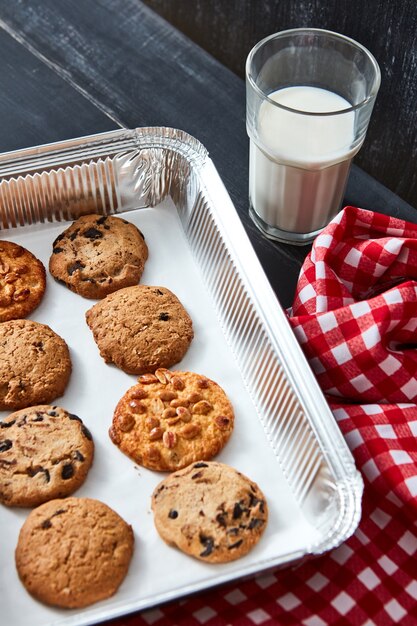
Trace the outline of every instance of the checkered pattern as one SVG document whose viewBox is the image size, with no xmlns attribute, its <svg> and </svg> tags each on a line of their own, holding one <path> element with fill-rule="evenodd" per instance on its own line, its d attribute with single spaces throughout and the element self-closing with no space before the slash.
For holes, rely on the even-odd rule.
<svg viewBox="0 0 417 626">
<path fill-rule="evenodd" d="M 290 625 L 305 626 L 383 626 L 394 623 L 409 626 L 417 625 L 417 368 L 416 334 L 417 322 L 417 226 L 396 219 L 347 206 L 318 237 L 303 267 L 293 308 L 289 311 L 290 321 L 333 411 L 365 481 L 362 519 L 354 535 L 340 547 L 319 558 L 305 562 L 293 569 L 280 570 L 111 622 L 112 626 L 254 626 Z"/>
<path fill-rule="evenodd" d="M 417 351 L 409 348 L 417 341 L 417 227 L 400 220 L 347 206 L 316 239 L 313 249 L 304 265 L 291 315 L 291 323 L 323 391 L 330 396 L 350 401 L 373 402 L 417 402 Z"/>
</svg>

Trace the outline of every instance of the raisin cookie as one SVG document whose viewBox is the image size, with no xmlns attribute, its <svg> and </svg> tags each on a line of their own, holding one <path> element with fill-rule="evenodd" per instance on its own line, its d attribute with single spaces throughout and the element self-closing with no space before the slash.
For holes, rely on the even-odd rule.
<svg viewBox="0 0 417 626">
<path fill-rule="evenodd" d="M 43 264 L 33 254 L 23 247 L 12 242 L 0 241 L 0 322 L 27 317 L 40 303 L 46 289 L 46 273 Z"/>
<path fill-rule="evenodd" d="M 81 217 L 55 239 L 49 265 L 49 271 L 57 280 L 62 282 L 71 290 L 87 298 L 99 299 L 121 288 L 137 284 L 141 277 L 149 253 L 142 232 L 133 224 L 123 219 L 112 216 L 101 216 L 97 214 L 89 214 Z"/>
<path fill-rule="evenodd" d="M 255 483 L 232 467 L 215 462 L 197 462 L 180 471 L 173 473 L 159 484 L 152 494 L 152 507 L 156 529 L 165 542 L 200 560 L 212 563 L 220 563 L 232 561 L 248 553 L 259 540 L 267 524 L 268 510 L 264 495 Z"/>
<path fill-rule="evenodd" d="M 45 604 L 66 608 L 79 608 L 87 606 L 111 596 L 115 593 L 126 576 L 133 552 L 134 540 L 132 529 L 120 516 L 104 503 L 94 499 L 69 497 L 65 499 L 55 499 L 43 504 L 32 511 L 21 528 L 15 555 L 17 571 L 23 584 L 31 595 Z"/>
<path fill-rule="evenodd" d="M 170 371 L 165 369 L 157 369 L 155 375 L 146 374 L 139 377 L 139 383 L 128 390 L 116 407 L 111 428 L 109 432 L 111 440 L 127 455 L 139 464 L 156 471 L 173 471 L 185 467 L 194 461 L 210 459 L 218 453 L 228 441 L 233 429 L 234 415 L 232 406 L 225 393 L 217 383 L 201 375 L 191 372 Z"/>
<path fill-rule="evenodd" d="M 193 329 L 191 319 L 178 298 L 168 288 L 143 285 L 139 285 L 120 290 L 108 296 L 86 312 L 86 321 L 93 333 L 94 339 L 105 362 L 114 364 L 127 373 L 136 375 L 155 371 L 158 368 L 168 368 L 181 360 L 186 352 L 193 337 Z"/>
<path fill-rule="evenodd" d="M 0 423 L 0 502 L 9 506 L 30 507 L 39 505 L 45 501 L 70 495 L 84 482 L 93 460 L 94 446 L 90 432 L 78 417 L 57 406 L 41 405 L 14 412 Z"/>
<path fill-rule="evenodd" d="M 69 380 L 71 372 L 71 362 L 68 346 L 64 340 L 47 326 L 30 320 L 11 320 L 0 324 L 0 348 L 1 352 L 0 367 L 0 410 L 18 409 L 38 404 L 47 404 L 63 394 Z"/>
</svg>

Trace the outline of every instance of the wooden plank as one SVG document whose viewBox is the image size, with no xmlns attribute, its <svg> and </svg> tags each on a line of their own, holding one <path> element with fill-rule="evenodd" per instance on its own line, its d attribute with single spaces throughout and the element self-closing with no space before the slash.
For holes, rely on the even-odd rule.
<svg viewBox="0 0 417 626">
<path fill-rule="evenodd" d="M 98 110 L 88 99 L 6 32 L 0 29 L 0 85 L 0 108 L 1 116 L 0 151 L 4 152 L 21 148 L 113 129 L 117 127 L 116 123 L 105 114 Z"/>
<path fill-rule="evenodd" d="M 195 46 L 176 30 L 135 0 L 116 2 L 112 0 L 86 0 L 80 4 L 61 0 L 23 0 L 17 4 L 1 0 L 0 5 L 0 19 L 44 60 L 90 97 L 95 102 L 122 124 L 131 127 L 146 125 L 163 125 L 182 128 L 202 141 L 221 168 L 225 162 L 227 171 L 234 159 L 247 159 L 247 140 L 245 128 L 245 91 L 243 81 Z M 234 189 L 236 177 L 231 174 L 229 188 Z M 235 169 L 240 174 L 240 166 Z"/>
</svg>

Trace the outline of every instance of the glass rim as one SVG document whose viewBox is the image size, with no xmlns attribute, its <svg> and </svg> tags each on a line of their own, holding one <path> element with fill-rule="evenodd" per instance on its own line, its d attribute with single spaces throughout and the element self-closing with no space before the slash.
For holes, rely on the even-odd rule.
<svg viewBox="0 0 417 626">
<path fill-rule="evenodd" d="M 365 106 L 376 97 L 381 83 L 381 74 L 379 66 L 373 54 L 364 46 L 355 40 L 345 35 L 333 31 L 317 28 L 302 28 L 288 29 L 274 33 L 260 40 L 250 51 L 247 58 L 245 68 L 245 73 L 247 81 L 257 94 L 277 108 L 301 115 L 324 117 L 329 116 L 346 114 L 357 110 Z M 314 111 L 306 111 L 295 109 L 279 103 L 271 98 L 258 87 L 250 71 L 250 66 L 257 51 L 269 41 L 294 34 L 300 34 L 303 32 L 331 36 L 332 38 L 342 40 L 363 52 L 370 61 L 374 69 L 375 75 L 374 83 L 368 96 L 360 102 L 356 104 L 340 110 L 320 112 Z M 314 86 L 312 85 L 298 85 L 294 84 L 287 87 L 306 86 Z"/>
</svg>

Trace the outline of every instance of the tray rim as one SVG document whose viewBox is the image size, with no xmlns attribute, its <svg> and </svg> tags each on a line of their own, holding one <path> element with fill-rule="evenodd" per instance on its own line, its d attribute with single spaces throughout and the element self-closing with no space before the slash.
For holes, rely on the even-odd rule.
<svg viewBox="0 0 417 626">
<path fill-rule="evenodd" d="M 285 367 L 287 361 L 283 360 L 286 373 L 301 396 L 307 392 L 309 409 L 324 411 L 329 417 L 330 436 L 329 443 L 336 437 L 343 457 L 343 462 L 352 480 L 363 491 L 362 476 L 356 468 L 353 457 L 295 336 L 282 307 L 262 267 L 225 186 L 206 148 L 199 140 L 183 130 L 164 126 L 123 128 L 20 149 L 0 154 L 0 180 L 3 174 L 4 163 L 10 163 L 9 167 L 14 168 L 24 165 L 24 171 L 29 173 L 34 169 L 55 169 L 50 161 L 61 153 L 65 162 L 73 162 L 74 155 L 78 155 L 76 161 L 84 162 L 93 152 L 98 158 L 102 156 L 114 155 L 145 147 L 158 147 L 169 148 L 177 151 L 189 161 L 214 205 L 225 205 L 227 210 L 217 213 L 217 217 L 222 226 L 230 250 L 234 251 L 234 258 L 238 261 L 241 274 L 246 277 L 253 299 L 259 302 L 256 291 L 251 285 L 262 283 L 263 300 L 259 307 L 265 313 L 264 321 L 272 336 L 276 338 L 281 329 L 274 317 L 279 317 L 280 321 L 290 332 L 280 336 L 280 341 L 284 341 L 287 357 L 291 363 L 291 367 Z M 301 391 L 298 383 L 294 376 L 294 372 L 301 363 L 303 374 L 311 386 Z M 233 237 L 228 236 L 228 231 L 233 232 Z M 243 255 L 246 263 L 240 261 Z"/>
<path fill-rule="evenodd" d="M 251 290 L 251 295 L 258 303 L 264 314 L 264 320 L 270 335 L 276 338 L 284 323 L 290 331 L 283 336 L 280 332 L 280 340 L 284 339 L 284 349 L 291 364 L 284 368 L 294 388 L 305 401 L 308 411 L 325 411 L 331 418 L 328 425 L 328 432 L 321 433 L 329 443 L 337 438 L 340 458 L 334 459 L 328 448 L 327 460 L 339 476 L 343 468 L 345 479 L 340 485 L 341 497 L 349 502 L 354 512 L 349 524 L 342 533 L 333 537 L 331 542 L 322 541 L 311 547 L 310 553 L 295 552 L 292 557 L 284 562 L 282 557 L 274 557 L 263 562 L 260 570 L 260 563 L 241 568 L 238 577 L 233 573 L 219 575 L 214 583 L 208 584 L 190 585 L 188 590 L 178 595 L 178 590 L 161 594 L 150 602 L 145 601 L 130 607 L 106 609 L 102 617 L 107 619 L 143 609 L 195 592 L 255 574 L 260 574 L 277 567 L 285 567 L 313 555 L 318 555 L 339 545 L 353 533 L 360 519 L 360 505 L 363 488 L 362 478 L 355 466 L 353 458 L 322 393 L 311 371 L 280 304 L 256 255 L 228 193 L 205 147 L 195 138 L 183 131 L 161 127 L 146 127 L 133 129 L 120 129 L 18 150 L 0 154 L 0 176 L 17 170 L 28 173 L 37 169 L 53 169 L 53 157 L 61 153 L 64 162 L 70 161 L 83 145 L 83 163 L 99 147 L 104 156 L 126 151 L 118 149 L 120 145 L 131 144 L 129 149 L 140 149 L 145 143 L 148 148 L 150 138 L 155 138 L 151 147 L 169 147 L 161 140 L 161 136 L 175 134 L 176 143 L 184 143 L 182 154 L 193 166 L 205 189 L 215 205 L 220 202 L 227 205 L 227 210 L 217 214 L 225 232 L 233 232 L 233 237 L 227 237 L 229 248 L 239 262 L 239 268 Z M 312 385 L 312 389 L 300 389 L 299 379 L 294 376 L 293 367 L 302 364 L 302 374 Z M 260 303 L 253 284 L 262 283 L 262 303 Z M 71 620 L 70 624 L 88 624 L 92 622 L 80 616 L 80 620 Z M 240 260 L 243 249 L 245 264 Z M 283 346 L 279 345 L 278 353 L 282 354 Z M 52 623 L 65 623 L 66 619 Z M 215 179 L 216 185 L 211 184 Z M 275 317 L 279 317 L 279 324 Z"/>
<path fill-rule="evenodd" d="M 364 486 L 362 475 L 356 467 L 354 459 L 320 387 L 293 332 L 288 319 L 263 269 L 221 178 L 217 173 L 217 185 L 207 188 L 208 195 L 214 197 L 213 204 L 223 206 L 227 203 L 232 210 L 221 212 L 218 217 L 223 226 L 223 235 L 228 239 L 228 249 L 235 251 L 235 259 L 240 265 L 240 273 L 247 279 L 252 299 L 259 302 L 258 285 L 262 287 L 262 302 L 259 307 L 263 314 L 264 325 L 270 330 L 269 335 L 274 338 L 277 351 L 282 357 L 282 365 L 294 388 L 305 402 L 306 413 L 316 412 L 327 413 L 326 432 L 321 429 L 319 441 L 326 444 L 322 450 L 327 461 L 339 477 L 341 469 L 345 474 L 345 480 L 338 484 L 341 491 L 339 495 L 344 502 L 342 508 L 351 506 L 354 513 L 348 526 L 338 536 L 338 529 L 334 527 L 334 536 L 328 540 L 324 539 L 311 548 L 311 553 L 318 556 L 339 545 L 353 534 L 361 518 L 361 504 Z M 213 172 L 218 173 L 212 160 L 208 158 L 200 169 L 200 177 L 211 180 Z M 294 372 L 299 372 L 301 366 L 301 389 L 299 376 L 295 376 Z M 332 448 L 336 448 L 339 454 L 335 456 Z M 282 333 L 283 328 L 287 329 L 286 334 Z M 229 232 L 233 233 L 232 237 L 228 236 Z M 257 285 L 256 291 L 252 285 Z M 309 385 L 303 385 L 307 380 Z M 244 263 L 240 262 L 243 256 Z"/>
</svg>

